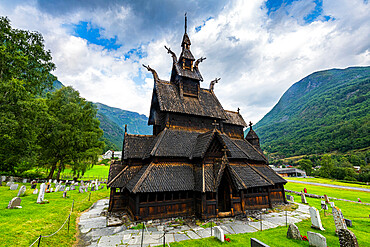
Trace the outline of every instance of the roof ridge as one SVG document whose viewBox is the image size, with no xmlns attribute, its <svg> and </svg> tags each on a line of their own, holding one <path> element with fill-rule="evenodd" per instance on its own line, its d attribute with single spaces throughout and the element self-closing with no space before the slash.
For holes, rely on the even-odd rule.
<svg viewBox="0 0 370 247">
<path fill-rule="evenodd" d="M 224 109 L 224 111 L 234 113 L 239 114 L 239 113 L 235 111 L 227 110 Z"/>
<path fill-rule="evenodd" d="M 159 144 L 162 140 L 164 135 L 166 134 L 167 130 L 167 128 L 163 128 L 165 129 L 158 135 L 160 135 L 158 139 L 151 152 L 150 153 L 151 156 L 154 156 L 158 148 Z"/>
<path fill-rule="evenodd" d="M 235 146 L 244 153 L 247 157 L 247 158 L 251 159 L 251 158 L 238 144 L 233 141 L 233 138 L 231 138 L 224 134 L 226 136 L 229 138 L 230 138 L 230 139 Z M 244 139 L 239 139 L 242 140 Z M 236 137 L 235 139 L 237 139 Z"/>
<path fill-rule="evenodd" d="M 248 188 L 238 174 L 231 166 L 229 163 L 228 168 L 232 171 L 233 175 L 237 178 L 235 179 L 238 179 L 240 183 L 244 186 L 244 188 L 248 189 Z"/>
<path fill-rule="evenodd" d="M 122 173 L 128 168 L 128 165 L 125 166 L 127 167 L 125 167 L 111 180 L 107 185 L 108 188 Z"/>
<path fill-rule="evenodd" d="M 271 180 L 267 178 L 264 174 L 257 169 L 251 165 L 247 163 L 246 164 L 250 167 L 261 176 L 267 181 L 273 184 L 274 185 L 276 184 Z"/>
<path fill-rule="evenodd" d="M 136 191 L 138 188 L 140 186 L 147 176 L 154 164 L 152 161 L 148 166 L 144 172 L 141 176 L 140 178 L 132 190 L 133 193 L 136 193 Z M 144 168 L 143 166 L 142 170 Z"/>
<path fill-rule="evenodd" d="M 241 140 L 243 140 L 248 144 L 259 153 L 264 160 L 268 163 L 268 161 L 264 154 L 262 153 L 256 148 L 246 140 L 244 138 Z"/>
<path fill-rule="evenodd" d="M 134 134 L 126 134 L 129 136 L 133 136 L 140 137 L 138 136 L 142 137 L 140 136 L 145 137 L 151 137 L 154 135 L 148 135 Z"/>
</svg>

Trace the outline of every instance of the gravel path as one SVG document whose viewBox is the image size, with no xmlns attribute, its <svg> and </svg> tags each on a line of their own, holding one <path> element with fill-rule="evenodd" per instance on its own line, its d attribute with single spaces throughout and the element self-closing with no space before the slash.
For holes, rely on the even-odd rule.
<svg viewBox="0 0 370 247">
<path fill-rule="evenodd" d="M 98 247 L 103 246 L 141 246 L 142 236 L 142 230 L 136 230 L 128 229 L 124 226 L 106 227 L 107 220 L 105 216 L 109 201 L 109 199 L 104 199 L 97 202 L 86 212 L 81 215 L 78 225 L 80 233 L 78 237 L 80 241 L 78 246 L 94 246 Z M 211 228 L 203 228 L 195 225 L 193 226 L 185 225 L 174 227 L 164 226 L 158 223 L 154 224 L 147 226 L 147 230 L 144 231 L 143 246 L 154 246 L 163 245 L 163 239 L 164 229 L 166 232 L 165 239 L 166 243 L 176 242 L 191 239 L 197 239 L 211 237 Z M 280 226 L 285 226 L 287 219 L 287 224 L 294 223 L 310 218 L 309 209 L 309 205 L 298 204 L 298 208 L 294 211 L 288 211 L 286 216 L 285 211 L 263 214 L 262 221 L 262 230 L 273 228 Z M 225 218 L 220 226 L 224 230 L 225 234 L 234 234 L 251 232 L 255 232 L 261 230 L 261 222 L 251 222 L 244 220 L 236 220 L 233 218 Z"/>
<path fill-rule="evenodd" d="M 291 180 L 287 180 L 288 182 L 297 183 L 306 184 L 322 186 L 326 187 L 330 187 L 344 189 L 360 191 L 366 192 L 370 192 L 370 189 L 357 187 L 344 186 L 329 184 L 318 183 L 312 182 L 303 181 Z"/>
</svg>

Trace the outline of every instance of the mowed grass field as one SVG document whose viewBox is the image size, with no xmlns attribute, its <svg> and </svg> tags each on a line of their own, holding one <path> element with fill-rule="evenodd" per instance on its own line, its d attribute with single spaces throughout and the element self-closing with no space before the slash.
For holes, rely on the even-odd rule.
<svg viewBox="0 0 370 247">
<path fill-rule="evenodd" d="M 90 201 L 88 201 L 89 193 L 79 193 L 76 186 L 76 190 L 67 192 L 68 198 L 63 198 L 63 192 L 45 193 L 44 199 L 50 202 L 46 204 L 37 204 L 37 195 L 33 195 L 29 184 L 24 184 L 27 188 L 25 195 L 21 197 L 22 201 L 21 203 L 22 209 L 7 209 L 8 203 L 12 198 L 17 196 L 18 191 L 22 183 L 18 183 L 19 185 L 17 190 L 10 190 L 4 183 L 0 190 L 0 240 L 0 246 L 29 246 L 41 235 L 48 235 L 53 233 L 60 228 L 67 218 L 70 212 L 73 200 L 74 200 L 74 208 L 70 220 L 69 234 L 67 231 L 67 224 L 54 236 L 46 238 L 42 238 L 40 246 L 71 246 L 76 242 L 77 226 L 76 219 L 81 213 L 89 208 L 92 204 L 98 200 L 109 196 L 109 191 L 106 187 L 98 191 L 92 191 Z M 39 190 L 40 184 L 37 187 Z"/>
<path fill-rule="evenodd" d="M 98 178 L 108 178 L 109 170 L 110 166 L 102 165 L 94 165 L 92 169 L 86 171 L 82 177 L 81 179 L 86 178 L 90 178 L 92 179 L 93 177 Z M 73 173 L 70 168 L 66 168 L 63 172 L 62 174 L 67 175 L 73 175 Z"/>
<path fill-rule="evenodd" d="M 295 181 L 310 182 L 319 183 L 336 185 L 343 186 L 352 187 L 356 187 L 370 189 L 370 185 L 353 183 L 337 181 L 337 180 L 330 179 L 324 178 L 320 178 L 308 177 L 304 178 L 300 177 L 285 177 L 284 179 L 288 180 L 289 181 Z"/>
<path fill-rule="evenodd" d="M 222 243 L 213 237 L 200 240 L 193 240 L 171 243 L 171 247 L 188 246 L 208 246 L 212 247 L 221 246 L 250 246 L 250 238 L 256 238 L 272 247 L 288 247 L 309 246 L 309 242 L 287 239 L 286 236 L 288 227 L 277 227 L 279 228 L 270 229 L 253 233 L 240 234 L 234 235 L 226 235 L 232 241 Z M 360 247 L 370 247 L 370 206 L 356 203 L 334 200 L 336 206 L 340 208 L 345 218 L 352 220 L 354 226 L 349 228 L 356 236 Z M 320 233 L 327 238 L 327 247 L 339 247 L 339 238 L 335 234 L 335 226 L 330 206 L 325 216 L 321 206 L 321 199 L 307 198 L 308 203 L 319 210 L 323 226 L 326 230 L 322 231 L 311 228 L 311 219 L 305 220 L 296 224 L 300 231 L 301 235 L 307 236 L 308 231 Z M 288 183 L 285 187 L 290 190 L 302 191 L 305 186 L 308 190 L 308 193 L 313 193 L 322 195 L 326 193 L 329 197 L 333 197 L 354 200 L 360 197 L 362 201 L 369 201 L 370 193 L 347 190 L 343 190 L 325 187 L 300 184 Z M 295 201 L 300 202 L 300 196 L 291 193 L 295 197 Z"/>
</svg>

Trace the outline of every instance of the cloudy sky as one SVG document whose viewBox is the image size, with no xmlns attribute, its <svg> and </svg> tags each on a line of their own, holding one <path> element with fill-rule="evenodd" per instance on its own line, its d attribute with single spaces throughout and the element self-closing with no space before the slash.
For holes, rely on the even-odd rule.
<svg viewBox="0 0 370 247">
<path fill-rule="evenodd" d="M 53 72 L 63 84 L 73 86 L 88 100 L 127 110 L 139 112 L 148 116 L 153 84 L 152 76 L 140 64 L 148 64 L 157 71 L 161 79 L 169 80 L 172 64 L 172 60 L 165 50 L 164 45 L 168 46 L 179 55 L 181 51 L 180 45 L 184 31 L 184 12 L 188 17 L 188 31 L 192 44 L 191 49 L 194 56 L 198 58 L 202 56 L 207 58 L 199 67 L 204 79 L 201 86 L 208 89 L 210 81 L 217 77 L 221 77 L 221 81 L 215 86 L 215 92 L 225 109 L 236 110 L 239 106 L 245 120 L 256 122 L 264 116 L 277 102 L 282 95 L 292 84 L 313 72 L 333 68 L 345 68 L 351 66 L 370 66 L 370 5 L 367 0 L 271 0 L 219 1 L 178 1 L 168 0 L 158 1 L 80 0 L 31 0 L 27 1 L 13 0 L 1 0 L 0 5 L 0 15 L 9 17 L 13 27 L 40 32 L 44 36 L 46 48 L 51 50 L 54 62 L 58 68 Z"/>
</svg>

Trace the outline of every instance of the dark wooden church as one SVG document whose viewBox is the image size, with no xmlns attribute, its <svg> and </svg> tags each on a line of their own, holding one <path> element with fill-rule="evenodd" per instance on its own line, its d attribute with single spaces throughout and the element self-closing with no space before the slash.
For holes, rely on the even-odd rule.
<svg viewBox="0 0 370 247">
<path fill-rule="evenodd" d="M 169 81 L 159 79 L 157 73 L 148 66 L 144 66 L 153 73 L 154 84 L 148 125 L 153 125 L 153 135 L 131 135 L 125 131 L 123 143 L 122 161 L 111 165 L 109 173 L 108 185 L 111 189 L 109 211 L 127 210 L 135 220 L 195 215 L 203 219 L 214 217 L 231 216 L 242 213 L 249 209 L 270 208 L 273 204 L 286 202 L 284 191 L 285 180 L 278 175 L 268 166 L 268 162 L 259 145 L 259 138 L 250 125 L 249 132 L 244 139 L 243 127 L 248 127 L 239 112 L 224 110 L 216 96 L 213 89 L 218 79 L 211 82 L 209 89 L 201 88 L 200 83 L 203 79 L 198 66 L 205 58 L 195 59 L 190 50 L 191 43 L 186 30 L 186 18 L 185 21 L 185 33 L 181 42 L 182 51 L 178 60 L 175 53 L 166 47 L 173 60 L 171 77 Z"/>
</svg>

